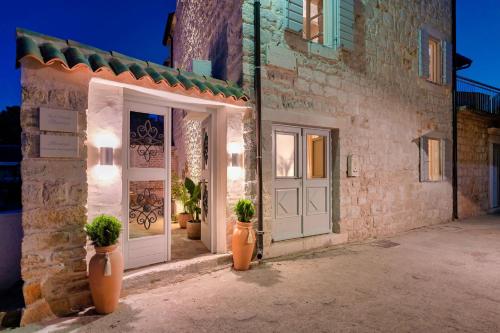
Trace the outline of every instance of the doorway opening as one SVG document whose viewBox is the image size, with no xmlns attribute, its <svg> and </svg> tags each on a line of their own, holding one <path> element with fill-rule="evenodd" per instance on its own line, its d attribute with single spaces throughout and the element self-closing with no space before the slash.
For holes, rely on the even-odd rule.
<svg viewBox="0 0 500 333">
<path fill-rule="evenodd" d="M 212 193 L 211 178 L 212 172 L 211 115 L 207 112 L 197 112 L 179 109 L 172 109 L 172 116 L 171 168 L 172 176 L 171 257 L 171 261 L 185 260 L 207 255 L 213 253 L 210 217 L 212 202 Z"/>
</svg>

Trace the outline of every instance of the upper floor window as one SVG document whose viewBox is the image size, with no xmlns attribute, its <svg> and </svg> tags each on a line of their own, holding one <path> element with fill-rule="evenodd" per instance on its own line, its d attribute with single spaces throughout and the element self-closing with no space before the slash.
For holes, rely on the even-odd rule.
<svg viewBox="0 0 500 333">
<path fill-rule="evenodd" d="M 442 83 L 442 73 L 443 71 L 442 66 L 443 64 L 442 57 L 441 42 L 431 37 L 429 40 L 429 81 L 436 83 Z"/>
<path fill-rule="evenodd" d="M 323 0 L 303 0 L 303 38 L 310 41 L 321 44 L 325 43 L 324 42 L 324 25 L 323 4 Z"/>
<path fill-rule="evenodd" d="M 287 8 L 285 12 L 287 16 L 287 28 L 299 34 L 305 39 L 312 43 L 320 44 L 334 48 L 340 47 L 352 49 L 354 45 L 354 0 L 285 0 Z"/>
<path fill-rule="evenodd" d="M 446 85 L 451 82 L 452 66 L 452 50 L 451 43 L 447 41 L 443 34 L 431 28 L 427 27 L 419 30 L 419 73 L 420 77 L 424 78 L 431 82 L 438 84 Z"/>
</svg>

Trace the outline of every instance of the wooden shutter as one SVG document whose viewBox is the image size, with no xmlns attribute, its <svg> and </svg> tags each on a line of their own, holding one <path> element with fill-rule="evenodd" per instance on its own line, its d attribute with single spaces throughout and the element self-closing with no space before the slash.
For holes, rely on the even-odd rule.
<svg viewBox="0 0 500 333">
<path fill-rule="evenodd" d="M 303 0 L 287 0 L 287 19 L 288 23 L 287 25 L 289 29 L 298 32 L 302 32 L 303 28 Z"/>
<path fill-rule="evenodd" d="M 429 161 L 428 142 L 428 138 L 424 136 L 423 135 L 420 139 L 420 181 L 423 182 L 429 181 L 429 165 L 428 167 Z"/>
<path fill-rule="evenodd" d="M 443 66 L 442 70 L 443 76 L 442 83 L 445 85 L 451 84 L 452 73 L 453 69 L 453 63 L 452 65 L 453 55 L 452 44 L 448 41 L 443 40 L 442 42 L 441 40 L 442 54 L 443 59 L 442 62 L 442 66 Z"/>
<path fill-rule="evenodd" d="M 354 23 L 355 19 L 354 12 L 354 0 L 334 0 L 334 20 L 335 34 L 334 32 L 335 40 L 335 47 L 340 47 L 352 50 L 354 47 Z"/>
<path fill-rule="evenodd" d="M 419 38 L 418 42 L 419 46 L 419 76 L 428 79 L 429 77 L 429 36 L 428 32 L 424 29 L 419 29 Z"/>
</svg>

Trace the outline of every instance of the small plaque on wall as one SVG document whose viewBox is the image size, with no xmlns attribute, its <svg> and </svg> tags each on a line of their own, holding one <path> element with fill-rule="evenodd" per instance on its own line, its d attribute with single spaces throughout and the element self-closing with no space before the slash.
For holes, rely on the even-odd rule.
<svg viewBox="0 0 500 333">
<path fill-rule="evenodd" d="M 73 158 L 79 157 L 78 144 L 78 137 L 74 136 L 67 136 L 45 135 L 40 135 L 40 157 Z"/>
<path fill-rule="evenodd" d="M 76 133 L 78 129 L 78 112 L 69 110 L 54 109 L 50 108 L 40 107 L 40 130 L 45 131 Z"/>
</svg>

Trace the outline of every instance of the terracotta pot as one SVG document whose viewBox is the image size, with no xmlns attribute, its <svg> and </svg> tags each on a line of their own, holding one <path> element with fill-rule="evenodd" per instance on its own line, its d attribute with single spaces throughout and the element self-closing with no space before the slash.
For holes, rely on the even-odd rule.
<svg viewBox="0 0 500 333">
<path fill-rule="evenodd" d="M 243 271 L 249 269 L 256 242 L 255 230 L 253 228 L 252 223 L 242 222 L 238 221 L 233 229 L 232 241 L 233 263 L 235 270 Z"/>
<path fill-rule="evenodd" d="M 187 223 L 187 236 L 188 238 L 193 240 L 197 240 L 201 239 L 201 222 L 197 222 L 189 221 Z"/>
<path fill-rule="evenodd" d="M 96 253 L 91 259 L 89 265 L 89 282 L 93 301 L 97 312 L 101 314 L 108 314 L 113 312 L 117 307 L 121 291 L 124 267 L 122 254 L 117 244 L 106 247 L 95 247 Z"/>
<path fill-rule="evenodd" d="M 179 224 L 182 229 L 186 229 L 187 223 L 189 221 L 193 218 L 191 214 L 187 213 L 181 213 L 177 215 L 177 220 Z"/>
</svg>

